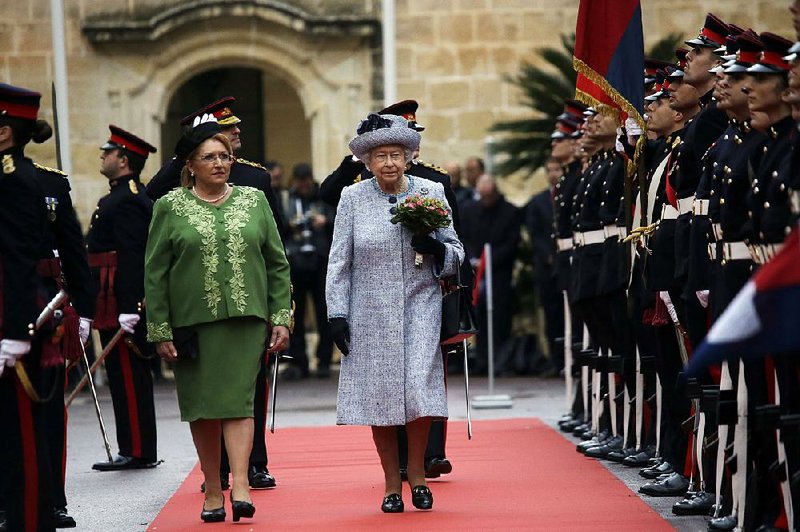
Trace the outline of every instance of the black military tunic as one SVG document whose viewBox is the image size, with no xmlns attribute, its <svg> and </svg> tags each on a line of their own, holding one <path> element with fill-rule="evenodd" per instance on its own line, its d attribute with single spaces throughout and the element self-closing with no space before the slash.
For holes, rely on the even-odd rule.
<svg viewBox="0 0 800 532">
<path fill-rule="evenodd" d="M 145 250 L 152 211 L 152 203 L 137 175 L 131 174 L 110 181 L 110 192 L 99 200 L 97 208 L 93 214 L 87 237 L 90 264 L 95 281 L 99 287 L 95 325 L 100 331 L 104 346 L 110 341 L 119 326 L 116 320 L 119 314 L 143 314 Z M 120 456 L 137 458 L 148 464 L 157 462 L 156 433 L 152 375 L 147 357 L 153 356 L 144 339 L 145 319 L 143 315 L 133 335 L 125 335 L 106 359 L 106 368 L 113 400 Z"/>
<path fill-rule="evenodd" d="M 37 176 L 44 196 L 44 205 L 47 211 L 47 221 L 39 270 L 48 300 L 55 296 L 60 288 L 66 288 L 77 315 L 89 319 L 94 319 L 95 295 L 81 228 L 71 201 L 69 181 L 63 172 L 34 163 L 38 172 Z M 49 456 L 54 489 L 53 502 L 58 509 L 67 506 L 63 472 L 66 468 L 66 413 L 63 403 L 65 383 L 64 368 L 63 364 L 43 370 L 41 376 L 41 390 L 55 389 L 53 399 L 44 406 L 48 434 Z M 78 354 L 80 346 L 62 346 L 62 350 L 73 349 L 72 357 Z M 72 331 L 76 337 L 79 331 Z M 63 355 L 70 356 L 70 352 Z"/>
<path fill-rule="evenodd" d="M 572 213 L 575 190 L 582 175 L 581 170 L 581 161 L 575 161 L 564 168 L 564 172 L 555 187 L 554 202 L 554 234 L 557 241 L 564 242 L 563 246 L 569 249 L 559 249 L 556 256 L 556 271 L 558 287 L 560 291 L 567 291 L 569 287 L 571 265 L 573 232 L 572 225 Z"/>
<path fill-rule="evenodd" d="M 682 200 L 693 197 L 699 182 L 702 169 L 702 159 L 711 145 L 723 132 L 728 124 L 728 116 L 716 107 L 716 102 L 712 100 L 712 91 L 708 91 L 701 99 L 702 109 L 687 126 L 683 139 L 676 155 L 677 163 L 674 171 L 675 177 L 673 182 L 677 199 Z M 683 283 L 688 273 L 688 263 L 690 240 L 690 222 L 692 214 L 690 210 L 679 215 L 676 222 L 675 237 L 675 278 Z"/>
</svg>

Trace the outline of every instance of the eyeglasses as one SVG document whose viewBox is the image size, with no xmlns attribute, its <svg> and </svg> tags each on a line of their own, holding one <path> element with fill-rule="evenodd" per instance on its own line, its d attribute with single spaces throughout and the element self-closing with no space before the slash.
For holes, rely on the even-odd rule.
<svg viewBox="0 0 800 532">
<path fill-rule="evenodd" d="M 386 153 L 376 153 L 372 158 L 377 162 L 383 164 L 390 160 L 394 163 L 402 162 L 405 158 L 405 154 L 400 152 Z"/>
<path fill-rule="evenodd" d="M 209 153 L 201 156 L 198 156 L 197 159 L 205 163 L 209 164 L 213 164 L 218 159 L 223 164 L 230 164 L 234 162 L 236 158 L 231 155 L 226 153 L 216 154 Z"/>
</svg>

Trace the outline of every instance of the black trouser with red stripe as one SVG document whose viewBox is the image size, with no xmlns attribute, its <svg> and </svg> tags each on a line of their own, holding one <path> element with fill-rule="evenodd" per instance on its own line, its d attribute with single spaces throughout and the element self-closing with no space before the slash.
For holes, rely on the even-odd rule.
<svg viewBox="0 0 800 532">
<path fill-rule="evenodd" d="M 64 404 L 65 380 L 65 369 L 63 365 L 40 370 L 40 393 L 48 394 L 52 390 L 53 398 L 42 406 L 45 419 L 49 461 L 53 490 L 52 495 L 55 508 L 65 508 L 67 504 L 65 492 L 66 448 L 67 412 Z"/>
<path fill-rule="evenodd" d="M 54 530 L 51 521 L 53 514 L 53 506 L 49 460 L 47 449 L 44 413 L 41 405 L 33 403 L 26 394 L 13 368 L 7 368 L 0 380 L 0 429 L 2 433 L 0 440 L 0 498 L 5 505 L 7 530 L 33 532 Z M 27 356 L 22 358 L 33 384 L 38 382 L 38 374 L 34 360 Z"/>
<path fill-rule="evenodd" d="M 264 355 L 261 360 L 259 372 L 256 380 L 254 404 L 254 432 L 252 449 L 250 455 L 249 462 L 249 466 L 259 469 L 268 467 L 268 459 L 266 445 L 266 432 L 268 377 L 268 372 L 269 366 Z M 222 452 L 220 466 L 220 473 L 221 477 L 227 477 L 230 473 L 230 467 L 223 436 L 221 448 Z"/>
<path fill-rule="evenodd" d="M 133 351 L 126 342 L 130 335 L 125 335 L 115 346 L 105 360 L 105 364 L 115 414 L 117 443 L 120 455 L 138 458 L 147 463 L 157 462 L 157 439 L 152 376 L 148 360 Z M 100 334 L 103 345 L 107 344 L 117 331 L 104 329 Z"/>
</svg>

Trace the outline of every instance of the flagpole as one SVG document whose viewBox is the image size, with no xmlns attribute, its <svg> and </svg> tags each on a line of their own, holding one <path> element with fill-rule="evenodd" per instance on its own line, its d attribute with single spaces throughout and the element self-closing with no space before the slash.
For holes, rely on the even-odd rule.
<svg viewBox="0 0 800 532">
<path fill-rule="evenodd" d="M 383 0 L 382 32 L 383 60 L 384 106 L 388 106 L 397 101 L 396 42 L 396 27 L 395 4 L 395 0 Z"/>
<path fill-rule="evenodd" d="M 66 47 L 64 29 L 64 17 L 63 0 L 51 0 L 51 20 L 52 42 L 54 69 L 54 93 L 60 112 L 57 133 L 61 156 L 61 169 L 68 175 L 72 175 L 69 112 L 69 106 L 67 82 Z"/>
</svg>

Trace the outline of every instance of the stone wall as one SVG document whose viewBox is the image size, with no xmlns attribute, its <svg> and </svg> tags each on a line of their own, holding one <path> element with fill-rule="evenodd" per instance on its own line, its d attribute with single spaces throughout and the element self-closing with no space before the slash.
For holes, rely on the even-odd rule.
<svg viewBox="0 0 800 532">
<path fill-rule="evenodd" d="M 99 173 L 99 145 L 106 139 L 108 122 L 130 129 L 157 144 L 166 106 L 177 85 L 206 68 L 227 63 L 260 68 L 280 77 L 297 92 L 312 131 L 297 132 L 298 142 L 308 142 L 318 178 L 338 163 L 358 118 L 379 105 L 380 54 L 376 52 L 376 37 L 355 32 L 337 37 L 293 16 L 300 12 L 323 21 L 326 17 L 381 20 L 379 0 L 298 0 L 276 3 L 283 11 L 247 11 L 244 0 L 192 0 L 206 18 L 167 29 L 152 40 L 93 44 L 81 30 L 87 20 L 104 21 L 156 18 L 185 3 L 162 0 L 65 0 L 74 196 L 82 220 L 86 221 L 98 198 L 106 191 L 106 181 Z M 514 73 L 523 60 L 535 61 L 538 47 L 558 44 L 559 35 L 574 32 L 578 0 L 397 0 L 398 98 L 416 98 L 421 104 L 418 120 L 427 126 L 422 158 L 441 164 L 484 152 L 490 126 L 496 121 L 528 116 L 530 110 L 522 104 L 519 93 L 503 80 L 503 74 Z M 43 91 L 42 117 L 52 121 L 50 87 L 53 74 L 49 0 L 0 0 L 0 80 Z M 648 44 L 675 30 L 689 36 L 695 35 L 709 9 L 730 22 L 793 36 L 787 0 L 643 0 L 644 26 Z M 45 164 L 54 164 L 54 142 L 30 148 L 30 155 Z M 157 160 L 148 163 L 143 175 L 152 175 L 158 167 Z M 294 138 L 291 124 L 282 124 L 284 138 Z M 231 6 L 224 17 L 215 19 L 213 14 Z M 210 35 L 219 45 L 206 50 Z"/>
</svg>

